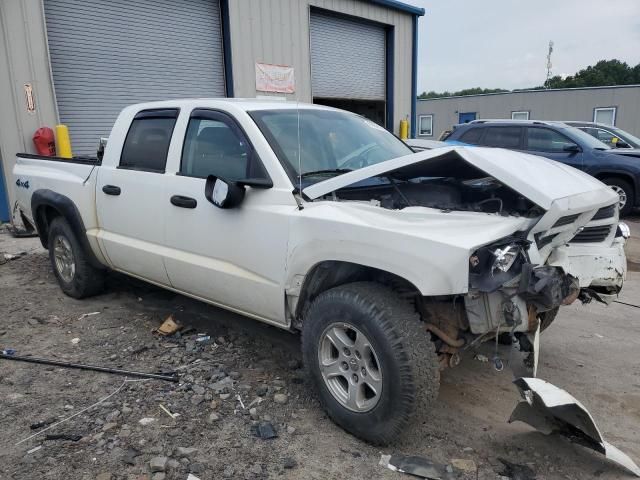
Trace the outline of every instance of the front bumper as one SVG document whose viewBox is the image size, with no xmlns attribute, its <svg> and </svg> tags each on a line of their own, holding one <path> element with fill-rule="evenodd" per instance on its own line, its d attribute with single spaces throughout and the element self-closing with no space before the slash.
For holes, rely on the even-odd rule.
<svg viewBox="0 0 640 480">
<path fill-rule="evenodd" d="M 593 245 L 568 245 L 555 248 L 552 252 L 546 263 L 548 265 L 561 267 L 565 273 L 570 275 L 578 280 L 580 288 L 595 288 L 608 291 L 613 294 L 618 294 L 626 278 L 627 264 L 624 249 L 624 240 L 618 236 L 611 246 Z"/>
</svg>

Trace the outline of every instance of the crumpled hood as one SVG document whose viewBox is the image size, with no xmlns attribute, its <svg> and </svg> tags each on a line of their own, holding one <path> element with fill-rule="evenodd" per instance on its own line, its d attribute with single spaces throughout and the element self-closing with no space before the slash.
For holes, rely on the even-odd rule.
<svg viewBox="0 0 640 480">
<path fill-rule="evenodd" d="M 398 174 L 425 166 L 425 176 L 439 176 L 429 172 L 430 165 L 440 163 L 448 158 L 459 158 L 496 179 L 546 210 L 550 208 L 553 202 L 559 199 L 582 194 L 602 192 L 604 199 L 611 198 L 611 190 L 598 180 L 572 167 L 544 158 L 519 152 L 496 148 L 468 147 L 454 146 L 425 151 L 392 159 L 334 177 L 305 188 L 302 192 L 311 200 L 372 177 L 391 173 Z"/>
</svg>

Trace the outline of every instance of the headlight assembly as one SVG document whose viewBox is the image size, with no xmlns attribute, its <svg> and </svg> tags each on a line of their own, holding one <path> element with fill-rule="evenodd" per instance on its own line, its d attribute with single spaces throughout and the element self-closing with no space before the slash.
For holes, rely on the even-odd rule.
<svg viewBox="0 0 640 480">
<path fill-rule="evenodd" d="M 530 242 L 523 238 L 512 236 L 480 248 L 469 257 L 469 281 L 470 287 L 479 289 L 481 291 L 491 292 L 518 276 L 522 270 L 523 265 L 529 262 L 527 251 Z"/>
<path fill-rule="evenodd" d="M 503 272 L 507 272 L 512 267 L 520 252 L 520 247 L 514 243 L 503 248 L 498 248 L 492 251 L 494 259 L 491 269 L 492 274 L 498 271 Z"/>
</svg>

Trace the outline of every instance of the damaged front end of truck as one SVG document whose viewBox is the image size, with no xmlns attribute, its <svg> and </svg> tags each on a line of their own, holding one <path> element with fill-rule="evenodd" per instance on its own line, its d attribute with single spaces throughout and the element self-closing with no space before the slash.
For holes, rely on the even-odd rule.
<svg viewBox="0 0 640 480">
<path fill-rule="evenodd" d="M 561 307 L 577 300 L 587 303 L 593 300 L 609 303 L 619 294 L 626 275 L 626 261 L 623 248 L 628 232 L 627 226 L 618 223 L 618 196 L 594 178 L 567 166 L 529 155 L 498 149 L 456 147 L 433 150 L 395 159 L 341 175 L 306 188 L 303 193 L 312 199 L 338 202 L 344 207 L 357 204 L 377 207 L 381 211 L 391 210 L 407 220 L 407 235 L 411 235 L 421 212 L 425 219 L 423 235 L 434 243 L 424 243 L 434 257 L 450 255 L 443 246 L 449 233 L 451 245 L 466 248 L 466 285 L 452 286 L 449 295 L 416 295 L 416 306 L 434 339 L 442 368 L 459 364 L 461 349 L 499 337 L 509 343 L 516 342 L 526 354 L 527 376 L 536 376 L 538 333 L 547 328 Z M 488 231 L 505 232 L 493 225 L 508 225 L 514 230 L 493 239 L 479 227 L 484 217 Z M 368 212 L 359 217 L 387 230 L 387 214 L 367 218 Z M 502 369 L 502 361 L 495 356 L 495 368 Z M 456 255 L 463 254 L 465 248 L 457 248 Z M 451 269 L 462 262 L 450 262 Z M 396 221 L 393 228 L 402 228 Z"/>
</svg>

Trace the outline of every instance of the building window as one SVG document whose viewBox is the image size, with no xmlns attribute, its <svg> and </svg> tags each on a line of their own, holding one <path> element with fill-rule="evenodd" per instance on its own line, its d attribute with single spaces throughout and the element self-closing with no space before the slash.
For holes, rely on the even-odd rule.
<svg viewBox="0 0 640 480">
<path fill-rule="evenodd" d="M 433 115 L 420 115 L 419 118 L 419 133 L 418 131 L 419 136 L 433 136 Z"/>
<path fill-rule="evenodd" d="M 529 120 L 529 111 L 515 111 L 511 112 L 511 119 L 514 120 Z"/>
<path fill-rule="evenodd" d="M 594 117 L 593 121 L 601 124 L 613 126 L 615 125 L 616 111 L 616 107 L 608 107 L 604 108 L 594 108 Z"/>
</svg>

